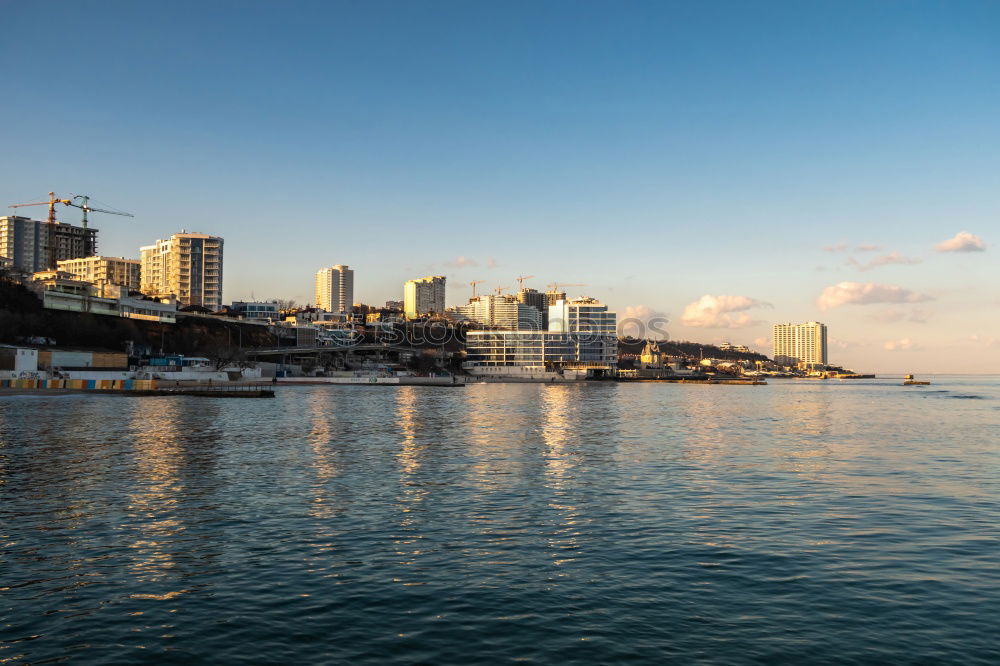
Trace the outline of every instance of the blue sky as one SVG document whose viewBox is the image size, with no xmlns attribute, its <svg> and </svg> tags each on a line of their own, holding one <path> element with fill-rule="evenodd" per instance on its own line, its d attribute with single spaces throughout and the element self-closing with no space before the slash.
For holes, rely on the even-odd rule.
<svg viewBox="0 0 1000 666">
<path fill-rule="evenodd" d="M 314 271 L 322 266 L 345 262 L 356 269 L 356 299 L 376 304 L 400 296 L 404 279 L 431 273 L 448 274 L 450 303 L 465 302 L 473 278 L 507 286 L 524 273 L 538 289 L 553 281 L 580 283 L 621 312 L 666 314 L 673 338 L 762 344 L 773 322 L 819 319 L 830 326 L 833 360 L 879 371 L 996 371 L 1000 366 L 1000 275 L 994 259 L 1000 234 L 1000 4 L 993 2 L 503 2 L 153 3 L 149 2 L 0 2 L 5 28 L 0 63 L 5 88 L 0 193 L 6 203 L 37 199 L 49 191 L 83 193 L 136 214 L 135 220 L 106 216 L 99 220 L 101 253 L 136 256 L 138 246 L 186 228 L 226 237 L 225 298 L 286 297 L 310 302 Z M 966 230 L 982 243 L 943 253 L 932 248 Z M 846 282 L 833 299 L 817 303 L 824 290 Z"/>
</svg>

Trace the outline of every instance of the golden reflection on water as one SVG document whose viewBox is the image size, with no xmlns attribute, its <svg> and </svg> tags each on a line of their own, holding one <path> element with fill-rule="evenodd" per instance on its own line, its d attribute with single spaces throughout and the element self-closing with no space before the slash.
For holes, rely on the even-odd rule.
<svg viewBox="0 0 1000 666">
<path fill-rule="evenodd" d="M 133 437 L 136 483 L 135 490 L 129 494 L 128 515 L 137 533 L 129 545 L 135 555 L 131 567 L 139 582 L 154 582 L 164 579 L 176 565 L 173 553 L 170 548 L 185 528 L 176 511 L 183 488 L 179 473 L 183 453 L 181 445 L 182 435 L 179 424 L 187 421 L 179 406 L 180 402 L 173 399 L 139 400 L 130 415 L 130 427 Z"/>
<path fill-rule="evenodd" d="M 475 461 L 469 471 L 470 482 L 481 491 L 494 491 L 517 484 L 524 470 L 525 462 L 522 457 L 522 446 L 539 423 L 537 396 L 526 391 L 538 385 L 508 384 L 492 384 L 484 386 L 473 385 L 465 389 L 463 411 L 469 451 Z M 498 433 L 509 433 L 508 437 L 498 437 Z"/>
<path fill-rule="evenodd" d="M 312 455 L 310 463 L 314 473 L 313 496 L 310 504 L 309 515 L 318 519 L 331 519 L 339 515 L 342 511 L 335 501 L 335 496 L 330 491 L 330 482 L 342 473 L 342 465 L 338 457 L 335 438 L 336 407 L 331 399 L 331 392 L 317 392 L 310 393 L 307 407 L 310 426 L 308 441 Z"/>
<path fill-rule="evenodd" d="M 574 404 L 579 392 L 576 387 L 560 386 L 541 386 L 540 413 L 542 440 L 544 444 L 544 470 L 547 488 L 553 492 L 548 505 L 555 513 L 555 528 L 545 539 L 553 565 L 560 566 L 575 561 L 580 545 L 578 524 L 581 512 L 574 500 L 574 484 L 571 476 L 573 448 L 575 442 L 574 421 L 580 418 Z M 566 576 L 564 572 L 555 576 Z"/>
<path fill-rule="evenodd" d="M 307 439 L 311 456 L 309 463 L 314 476 L 307 514 L 312 518 L 316 529 L 311 553 L 306 559 L 308 572 L 334 576 L 338 575 L 327 573 L 330 564 L 329 555 L 337 550 L 338 531 L 333 528 L 335 519 L 346 510 L 342 500 L 338 497 L 333 485 L 343 472 L 341 444 L 337 440 L 336 422 L 337 418 L 337 407 L 331 391 L 314 391 L 308 395 L 307 412 L 310 428 Z"/>
<path fill-rule="evenodd" d="M 400 566 L 405 567 L 406 577 L 395 577 L 392 581 L 407 586 L 425 584 L 417 578 L 419 570 L 418 561 L 425 552 L 421 544 L 424 537 L 420 532 L 424 518 L 419 511 L 429 492 L 421 482 L 418 475 L 422 466 L 421 455 L 425 447 L 418 442 L 418 432 L 421 425 L 420 418 L 419 390 L 411 385 L 396 389 L 396 422 L 401 436 L 396 460 L 399 473 L 399 491 L 397 502 L 401 517 L 399 523 L 400 533 L 393 540 Z"/>
</svg>

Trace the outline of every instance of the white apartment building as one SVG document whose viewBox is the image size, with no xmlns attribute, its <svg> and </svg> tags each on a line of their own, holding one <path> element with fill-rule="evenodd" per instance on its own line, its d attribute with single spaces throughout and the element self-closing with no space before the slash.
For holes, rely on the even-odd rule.
<svg viewBox="0 0 1000 666">
<path fill-rule="evenodd" d="M 617 336 L 617 324 L 616 313 L 609 312 L 606 305 L 595 299 L 587 297 L 581 297 L 568 300 L 561 299 L 549 306 L 548 319 L 548 331 L 553 332 L 576 333 L 589 333 L 595 335 Z"/>
<path fill-rule="evenodd" d="M 354 272 L 346 265 L 335 265 L 330 267 L 321 269 L 316 273 L 315 294 L 315 302 L 317 307 L 327 312 L 340 313 L 351 312 L 353 307 L 354 287 Z"/>
<path fill-rule="evenodd" d="M 808 322 L 800 324 L 785 323 L 781 324 L 775 324 L 773 330 L 773 345 L 775 362 L 781 365 L 810 365 L 817 364 L 824 365 L 828 364 L 827 347 L 827 328 L 825 324 L 817 322 Z"/>
<path fill-rule="evenodd" d="M 454 309 L 465 319 L 477 322 L 485 326 L 515 330 L 542 330 L 542 312 L 535 307 L 521 303 L 515 296 L 487 294 L 471 299 L 468 304 Z"/>
<path fill-rule="evenodd" d="M 98 285 L 112 284 L 125 287 L 131 291 L 138 291 L 140 287 L 141 264 L 138 260 L 119 257 L 92 256 L 58 261 L 57 269 L 73 275 L 78 279 Z"/>
<path fill-rule="evenodd" d="M 140 290 L 146 295 L 156 298 L 176 297 L 181 306 L 198 305 L 215 311 L 222 307 L 223 252 L 224 239 L 201 233 L 182 232 L 164 240 L 158 240 L 154 245 L 140 247 L 141 279 Z"/>
<path fill-rule="evenodd" d="M 427 276 L 422 278 L 407 281 L 404 286 L 404 312 L 407 318 L 414 318 L 433 313 L 443 314 L 446 308 L 445 304 L 446 292 L 446 278 L 442 276 Z"/>
<path fill-rule="evenodd" d="M 52 224 L 19 216 L 0 216 L 0 257 L 7 257 L 13 267 L 29 272 L 36 272 L 55 268 L 57 261 L 91 256 L 96 253 L 96 229 L 61 223 Z"/>
</svg>

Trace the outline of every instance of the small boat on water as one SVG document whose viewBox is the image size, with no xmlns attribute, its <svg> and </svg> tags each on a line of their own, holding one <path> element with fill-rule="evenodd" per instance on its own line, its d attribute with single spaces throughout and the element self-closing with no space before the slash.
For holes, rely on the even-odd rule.
<svg viewBox="0 0 1000 666">
<path fill-rule="evenodd" d="M 932 383 L 929 381 L 915 380 L 913 374 L 908 374 L 904 376 L 903 386 L 920 385 L 929 385 Z"/>
</svg>

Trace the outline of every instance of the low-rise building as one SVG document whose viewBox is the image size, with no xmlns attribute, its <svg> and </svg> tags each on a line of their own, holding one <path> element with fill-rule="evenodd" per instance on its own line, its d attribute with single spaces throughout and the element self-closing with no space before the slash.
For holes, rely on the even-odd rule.
<svg viewBox="0 0 1000 666">
<path fill-rule="evenodd" d="M 92 256 L 58 261 L 57 270 L 72 274 L 77 279 L 92 283 L 99 286 L 107 284 L 123 286 L 132 291 L 138 291 L 140 287 L 140 276 L 141 266 L 138 260 L 121 257 Z"/>
<path fill-rule="evenodd" d="M 279 305 L 276 301 L 256 302 L 234 301 L 231 305 L 231 310 L 244 319 L 250 320 L 268 322 L 279 320 Z"/>
<path fill-rule="evenodd" d="M 36 373 L 38 370 L 38 351 L 32 348 L 20 347 L 5 345 L 0 345 L 0 371 L 12 376 L 18 375 L 22 373 Z"/>
<path fill-rule="evenodd" d="M 54 270 L 36 272 L 30 286 L 39 293 L 43 303 L 43 307 L 49 309 L 122 317 L 167 323 L 176 323 L 177 303 L 175 298 L 153 299 L 145 297 L 140 294 L 132 295 L 126 287 L 110 284 L 97 285 L 90 282 L 77 279 L 71 274 L 63 271 Z"/>
</svg>

